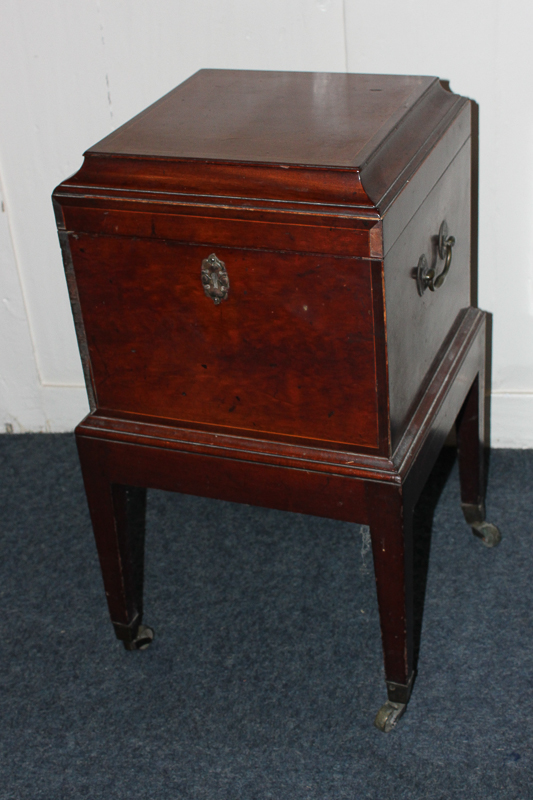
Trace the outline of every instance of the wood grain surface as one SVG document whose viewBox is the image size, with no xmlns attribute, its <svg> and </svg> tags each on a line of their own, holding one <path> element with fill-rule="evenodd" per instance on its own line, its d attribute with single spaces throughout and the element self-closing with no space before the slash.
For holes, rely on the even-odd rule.
<svg viewBox="0 0 533 800">
<path fill-rule="evenodd" d="M 378 448 L 377 385 L 371 267 L 369 261 L 237 249 L 122 238 L 76 235 L 71 243 L 98 407 L 176 420 L 317 439 Z M 229 298 L 217 306 L 205 295 L 201 280 L 201 264 L 213 250 L 226 265 L 230 280 Z"/>
</svg>

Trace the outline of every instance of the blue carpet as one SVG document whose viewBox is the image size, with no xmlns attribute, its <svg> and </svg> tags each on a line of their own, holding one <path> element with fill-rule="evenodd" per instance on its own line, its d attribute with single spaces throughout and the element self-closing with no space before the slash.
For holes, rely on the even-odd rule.
<svg viewBox="0 0 533 800">
<path fill-rule="evenodd" d="M 3 622 L 1 657 L 0 800 L 122 799 L 223 800 L 376 800 L 521 799 L 533 797 L 530 719 L 533 709 L 533 551 L 531 538 L 533 451 L 493 451 L 487 500 L 488 518 L 503 530 L 501 547 L 490 551 L 471 535 L 460 512 L 457 468 L 450 450 L 443 451 L 417 512 L 419 568 L 429 559 L 417 679 L 409 709 L 396 730 L 385 736 L 371 724 L 385 694 L 371 554 L 357 525 L 153 491 L 148 496 L 145 619 L 156 631 L 156 640 L 146 652 L 127 653 L 114 638 L 107 611 L 73 439 L 70 435 L 0 436 L 0 561 Z"/>
</svg>

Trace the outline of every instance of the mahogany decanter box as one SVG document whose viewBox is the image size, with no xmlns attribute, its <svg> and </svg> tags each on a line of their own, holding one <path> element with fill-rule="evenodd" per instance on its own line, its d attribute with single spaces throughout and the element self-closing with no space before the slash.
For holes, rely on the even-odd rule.
<svg viewBox="0 0 533 800">
<path fill-rule="evenodd" d="M 82 169 L 54 191 L 54 204 L 91 410 L 75 432 L 111 618 L 117 635 L 129 650 L 147 646 L 154 634 L 142 621 L 143 519 L 147 486 L 344 520 L 370 526 L 388 696 L 375 721 L 388 732 L 406 708 L 413 681 L 413 508 L 454 421 L 457 427 L 462 505 L 468 525 L 489 547 L 500 541 L 497 529 L 484 520 L 483 415 L 485 392 L 485 314 L 470 303 L 471 165 L 471 104 L 430 77 L 203 70 L 86 152 Z"/>
</svg>

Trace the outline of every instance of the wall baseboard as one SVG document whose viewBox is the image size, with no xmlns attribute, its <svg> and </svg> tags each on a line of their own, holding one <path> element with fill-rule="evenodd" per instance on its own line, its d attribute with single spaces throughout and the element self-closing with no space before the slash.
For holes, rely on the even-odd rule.
<svg viewBox="0 0 533 800">
<path fill-rule="evenodd" d="M 495 448 L 516 448 L 520 449 L 533 448 L 533 393 L 493 393 L 491 397 L 491 446 Z"/>
<path fill-rule="evenodd" d="M 33 398 L 35 402 L 19 403 L 16 415 L 0 411 L 0 433 L 49 432 L 71 432 L 89 411 L 84 387 L 41 387 L 37 397 Z M 533 393 L 493 393 L 491 399 L 491 446 L 495 448 L 533 449 Z"/>
<path fill-rule="evenodd" d="M 7 408 L 0 408 L 0 433 L 57 433 L 72 432 L 76 426 L 89 412 L 89 407 L 85 387 L 65 386 L 44 386 L 39 384 L 31 387 L 31 391 L 19 393 L 18 403 L 11 397 L 7 398 L 10 402 L 6 403 Z"/>
</svg>

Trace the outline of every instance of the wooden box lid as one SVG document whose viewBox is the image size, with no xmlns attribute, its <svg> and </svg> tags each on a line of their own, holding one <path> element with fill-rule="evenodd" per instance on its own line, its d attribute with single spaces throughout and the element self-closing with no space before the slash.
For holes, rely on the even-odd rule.
<svg viewBox="0 0 533 800">
<path fill-rule="evenodd" d="M 425 77 L 329 73 L 307 73 L 224 70 L 202 70 L 86 152 L 83 168 L 72 178 L 62 184 L 63 190 L 102 190 L 213 196 L 239 202 L 242 198 L 309 203 L 341 204 L 383 210 L 406 184 L 438 140 L 463 111 L 468 101 L 444 89 L 437 78 Z M 463 126 L 461 145 L 469 133 L 469 119 Z"/>
</svg>

